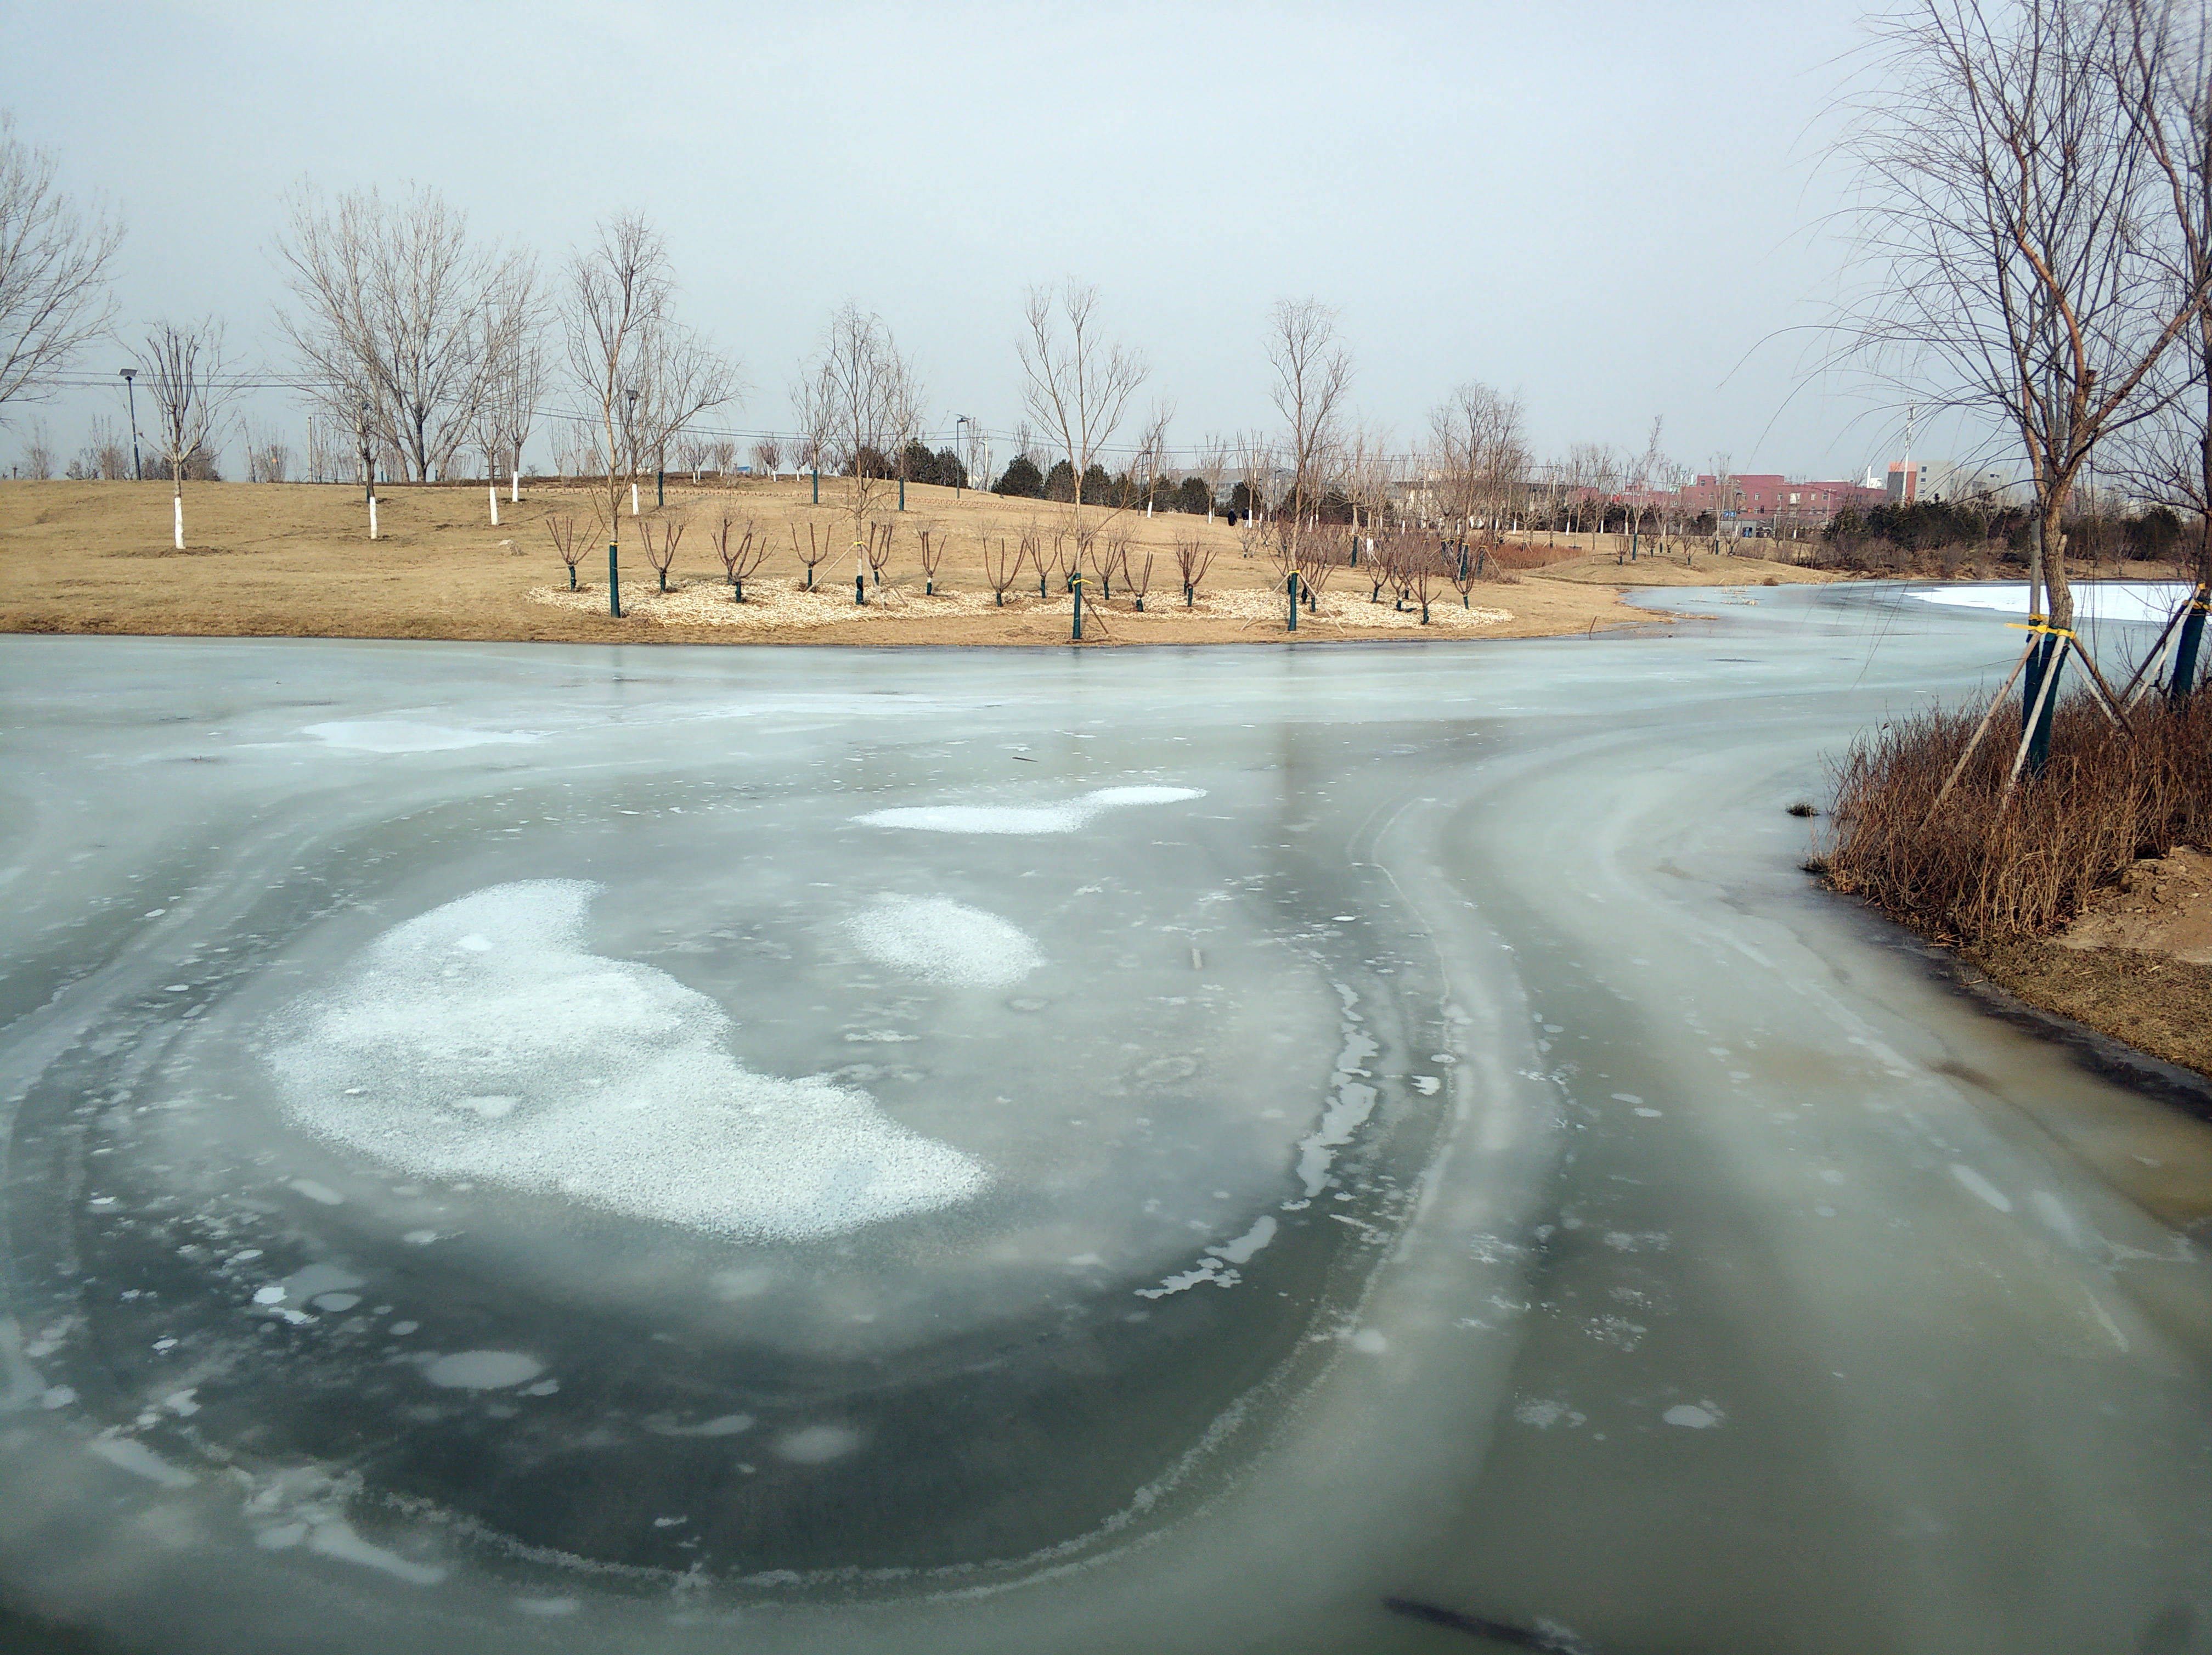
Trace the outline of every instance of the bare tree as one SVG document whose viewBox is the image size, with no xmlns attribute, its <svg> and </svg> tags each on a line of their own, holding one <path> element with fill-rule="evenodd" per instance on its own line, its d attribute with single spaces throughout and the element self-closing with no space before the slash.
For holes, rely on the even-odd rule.
<svg viewBox="0 0 2212 1655">
<path fill-rule="evenodd" d="M 43 419 L 35 419 L 32 423 L 24 453 L 23 465 L 27 475 L 33 480 L 48 480 L 53 477 L 55 466 L 53 441 L 50 429 Z"/>
<path fill-rule="evenodd" d="M 2174 290 L 2212 294 L 2212 33 L 2202 12 L 2185 33 L 2172 26 L 2172 9 L 2151 0 L 2129 0 L 2123 40 L 2147 95 L 2138 117 L 2142 137 L 2162 184 L 2171 221 L 2165 247 Z M 2145 495 L 2179 507 L 2197 518 L 2196 592 L 2180 632 L 2170 685 L 2177 703 L 2194 691 L 2208 600 L 2212 600 L 2212 301 L 2199 303 L 2191 328 L 2160 371 L 2170 393 L 2160 398 L 2158 413 L 2124 434 L 2123 471 Z"/>
<path fill-rule="evenodd" d="M 1147 519 L 1152 515 L 1153 499 L 1166 456 L 1166 433 L 1176 411 L 1174 401 L 1153 402 L 1139 430 L 1128 474 L 1133 483 L 1141 477 L 1139 486 Z"/>
<path fill-rule="evenodd" d="M 119 224 L 98 214 L 85 216 L 55 184 L 55 160 L 50 152 L 28 147 L 15 134 L 13 113 L 0 110 L 0 423 L 5 423 L 10 402 L 46 400 L 82 345 L 105 334 L 114 313 L 106 279 L 123 234 Z"/>
<path fill-rule="evenodd" d="M 2148 135 L 2166 113 L 2125 40 L 2130 9 L 2110 0 L 1923 0 L 1880 27 L 1890 76 L 1844 144 L 1859 167 L 1857 218 L 1873 294 L 1850 319 L 1850 341 L 1923 403 L 1965 410 L 2008 428 L 2025 449 L 2036 500 L 2028 607 L 2054 629 L 2029 679 L 2028 704 L 2048 709 L 2074 613 L 2063 527 L 2069 493 L 2099 441 L 2155 411 L 2153 373 L 2164 352 L 2197 316 L 2203 280 L 2176 282 L 2150 225 L 2165 182 L 2149 155 Z"/>
<path fill-rule="evenodd" d="M 996 606 L 1004 606 L 1006 591 L 1020 575 L 1024 552 L 1020 549 L 1010 553 L 1007 541 L 1003 536 L 994 541 L 979 536 L 979 549 L 987 581 L 994 591 Z"/>
<path fill-rule="evenodd" d="M 889 462 L 921 399 L 914 374 L 898 352 L 893 335 L 880 317 L 849 301 L 834 314 L 793 398 L 817 465 L 825 460 L 843 473 L 857 582 L 868 540 L 870 514 L 880 508 L 894 485 Z"/>
<path fill-rule="evenodd" d="M 1465 537 L 1480 525 L 1492 539 L 1497 538 L 1501 517 L 1526 474 L 1528 458 L 1523 435 L 1523 411 L 1520 402 L 1474 380 L 1463 383 L 1431 412 L 1431 459 L 1453 533 Z"/>
<path fill-rule="evenodd" d="M 916 532 L 919 543 L 918 559 L 925 576 L 925 595 L 933 594 L 934 575 L 949 548 L 950 538 L 933 524 L 918 525 Z"/>
<path fill-rule="evenodd" d="M 1069 279 L 1056 295 L 1049 287 L 1032 287 L 1024 309 L 1027 332 L 1018 339 L 1018 351 L 1024 375 L 1024 405 L 1030 417 L 1055 435 L 1073 474 L 1075 518 L 1081 520 L 1085 476 L 1120 423 L 1128 402 L 1149 371 L 1141 353 L 1104 338 L 1097 315 L 1097 287 Z"/>
<path fill-rule="evenodd" d="M 1270 395 L 1287 429 L 1291 478 L 1291 508 L 1297 531 L 1302 533 L 1306 510 L 1321 499 L 1322 474 L 1338 439 L 1343 399 L 1352 377 L 1352 360 L 1336 336 L 1334 312 L 1314 299 L 1277 301 L 1270 313 L 1266 351 L 1275 377 Z"/>
<path fill-rule="evenodd" d="M 772 439 L 763 439 L 753 444 L 752 457 L 754 465 L 769 474 L 771 478 L 777 475 L 782 456 L 781 444 Z"/>
<path fill-rule="evenodd" d="M 288 199 L 289 222 L 274 248 L 295 304 L 278 313 L 278 325 L 294 353 L 300 388 L 339 417 L 356 416 L 364 404 L 374 433 L 400 454 L 405 475 L 421 482 L 442 474 L 483 420 L 496 378 L 537 328 L 542 307 L 534 259 L 525 251 L 489 249 L 471 243 L 465 215 L 427 187 L 388 204 L 376 190 L 341 195 L 327 205 L 303 186 Z"/>
<path fill-rule="evenodd" d="M 236 394 L 228 377 L 222 324 L 212 318 L 189 324 L 157 323 L 149 331 L 137 364 L 159 421 L 158 435 L 161 450 L 172 472 L 174 506 L 174 547 L 185 549 L 182 484 L 193 457 L 211 449 L 226 423 L 228 407 Z"/>
<path fill-rule="evenodd" d="M 593 409 L 598 465 L 604 467 L 603 524 L 613 546 L 618 546 L 621 497 L 626 487 L 634 490 L 643 456 L 659 453 L 670 435 L 707 410 L 732 400 L 738 392 L 736 368 L 681 325 L 674 314 L 675 283 L 664 240 L 641 215 L 629 213 L 602 222 L 594 244 L 574 254 L 568 267 L 562 319 L 569 372 Z"/>
</svg>

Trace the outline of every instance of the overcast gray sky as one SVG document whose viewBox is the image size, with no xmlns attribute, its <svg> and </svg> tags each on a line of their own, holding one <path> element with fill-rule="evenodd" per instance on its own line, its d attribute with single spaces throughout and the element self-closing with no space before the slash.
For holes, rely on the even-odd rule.
<svg viewBox="0 0 2212 1655">
<path fill-rule="evenodd" d="M 70 189 L 106 197 L 128 225 L 118 284 L 122 332 L 159 315 L 222 314 L 237 345 L 274 360 L 272 239 L 288 186 L 435 186 L 487 236 L 529 242 L 550 271 L 609 211 L 641 207 L 666 231 L 692 322 L 742 359 L 751 393 L 722 424 L 789 430 L 788 384 L 834 306 L 848 297 L 881 313 L 921 368 L 939 426 L 963 413 L 999 431 L 1020 418 L 1015 333 L 1025 286 L 1074 274 L 1097 284 L 1109 326 L 1149 354 L 1152 392 L 1177 404 L 1175 443 L 1272 422 L 1261 330 L 1273 299 L 1313 296 L 1335 307 L 1357 365 L 1357 411 L 1410 443 L 1451 386 L 1473 378 L 1522 395 L 1540 458 L 1589 438 L 1639 451 L 1651 416 L 1664 413 L 1668 453 L 1698 468 L 1723 451 L 1739 470 L 1841 475 L 1886 457 L 1897 428 L 1843 381 L 1807 377 L 1834 288 L 1837 249 L 1814 232 L 1842 177 L 1818 161 L 1862 13 L 1777 3 L 1211 7 L 572 5 L 205 3 L 76 8 L 0 0 L 19 136 L 57 151 Z M 102 402 L 80 397 L 45 411 L 65 453 Z M 299 429 L 300 411 L 271 397 L 253 411 Z"/>
</svg>

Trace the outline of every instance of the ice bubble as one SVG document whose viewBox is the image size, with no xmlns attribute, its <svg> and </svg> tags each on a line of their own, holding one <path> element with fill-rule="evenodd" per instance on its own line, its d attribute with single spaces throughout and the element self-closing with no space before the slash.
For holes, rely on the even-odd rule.
<svg viewBox="0 0 2212 1655">
<path fill-rule="evenodd" d="M 788 1462 L 805 1464 L 822 1463 L 841 1458 L 854 1451 L 861 1442 L 858 1433 L 848 1427 L 833 1425 L 819 1425 L 799 1428 L 785 1435 L 775 1443 L 775 1453 Z"/>
<path fill-rule="evenodd" d="M 73 1388 L 65 1384 L 57 1384 L 47 1388 L 41 1392 L 40 1399 L 41 1406 L 47 1410 L 55 1410 L 72 1405 L 77 1401 L 77 1396 Z"/>
<path fill-rule="evenodd" d="M 831 1236 L 890 1218 L 956 1205 L 983 1190 L 989 1175 L 971 1156 L 902 1127 L 864 1092 L 816 1078 L 789 1080 L 746 1071 L 727 1050 L 732 1024 L 715 1003 L 654 967 L 592 955 L 584 944 L 585 917 L 597 885 L 544 879 L 489 887 L 400 925 L 370 945 L 338 983 L 291 1006 L 277 1020 L 270 1058 L 289 1115 L 308 1129 L 416 1177 L 445 1180 L 457 1191 L 474 1179 L 729 1236 L 792 1239 Z M 489 951 L 458 951 L 459 938 L 488 939 Z M 496 1114 L 481 1106 L 489 1098 L 515 1101 Z"/>
<path fill-rule="evenodd" d="M 510 1388 L 536 1378 L 544 1371 L 542 1363 L 521 1353 L 489 1350 L 473 1350 L 441 1356 L 429 1362 L 423 1370 L 424 1378 L 431 1385 L 448 1389 L 487 1390 Z"/>
<path fill-rule="evenodd" d="M 1638 1117 L 1652 1119 L 1662 1118 L 1662 1111 L 1650 1107 L 1638 1107 L 1632 1112 Z"/>
<path fill-rule="evenodd" d="M 1030 806 L 950 806 L 897 807 L 870 812 L 854 818 L 863 824 L 951 833 L 1032 835 L 1074 832 L 1106 811 L 1139 805 L 1178 802 L 1204 797 L 1205 790 L 1158 786 L 1128 786 L 1099 789 L 1061 804 Z"/>
<path fill-rule="evenodd" d="M 751 1429 L 756 1421 L 751 1415 L 739 1413 L 720 1416 L 693 1425 L 678 1425 L 665 1419 L 647 1421 L 647 1428 L 659 1435 L 710 1439 L 741 1434 Z"/>
<path fill-rule="evenodd" d="M 405 1336 L 412 1335 L 419 1329 L 419 1323 L 410 1320 L 403 1320 L 392 1323 L 389 1331 L 396 1336 Z"/>
<path fill-rule="evenodd" d="M 1723 1418 L 1718 1413 L 1705 1407 L 1686 1403 L 1674 1405 L 1667 1409 L 1662 1416 L 1664 1422 L 1669 1425 L 1689 1429 L 1705 1429 L 1718 1425 Z"/>
<path fill-rule="evenodd" d="M 1612 1100 L 1632 1104 L 1641 1104 L 1644 1100 L 1640 1095 L 1621 1092 L 1617 1092 L 1610 1094 Z"/>
<path fill-rule="evenodd" d="M 1389 1351 L 1388 1337 L 1379 1330 L 1372 1328 L 1364 1328 L 1354 1334 L 1350 1342 L 1354 1349 L 1368 1354 L 1380 1354 Z"/>
<path fill-rule="evenodd" d="M 863 953 L 877 963 L 926 980 L 988 987 L 1012 986 L 1045 962 L 1031 938 L 1012 924 L 991 914 L 950 899 L 885 897 L 848 922 L 847 929 Z"/>
<path fill-rule="evenodd" d="M 341 1313 L 353 1308 L 361 1302 L 361 1295 L 350 1293 L 331 1293 L 318 1296 L 311 1301 L 311 1307 L 316 1311 L 329 1313 Z"/>
</svg>

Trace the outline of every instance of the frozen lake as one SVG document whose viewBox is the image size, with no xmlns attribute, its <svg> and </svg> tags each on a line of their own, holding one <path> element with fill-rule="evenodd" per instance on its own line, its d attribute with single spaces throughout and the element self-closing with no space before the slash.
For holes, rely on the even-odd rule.
<svg viewBox="0 0 2212 1655">
<path fill-rule="evenodd" d="M 2212 1279 L 2199 1249 L 2081 1159 L 2212 1177 L 2208 1130 L 1974 1008 L 1886 928 L 1808 886 L 1794 800 L 1825 796 L 1823 762 L 1865 725 L 2000 677 L 2020 647 L 2003 615 L 1859 587 L 1662 595 L 1714 617 L 1646 636 L 1498 644 L 1158 652 L 860 652 L 0 637 L 0 1108 L 8 1121 L 0 1357 L 0 1603 L 155 1651 L 1421 1651 L 1482 1647 L 1480 1620 L 1595 1652 L 2178 1652 L 2212 1648 Z"/>
</svg>

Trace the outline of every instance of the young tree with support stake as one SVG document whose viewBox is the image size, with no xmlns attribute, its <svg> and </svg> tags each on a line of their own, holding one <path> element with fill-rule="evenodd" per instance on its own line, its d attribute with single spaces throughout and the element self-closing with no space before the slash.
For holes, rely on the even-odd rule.
<svg viewBox="0 0 2212 1655">
<path fill-rule="evenodd" d="M 1875 293 L 1853 318 L 1852 341 L 1921 397 L 1996 420 L 2016 434 L 2027 453 L 2034 493 L 2022 753 L 2039 770 L 2065 651 L 2078 648 L 2063 523 L 2071 490 L 2098 443 L 2156 411 L 2159 360 L 2197 315 L 2205 294 L 2201 279 L 2174 283 L 2158 229 L 2154 137 L 2172 119 L 2132 46 L 2140 31 L 2167 27 L 2172 9 L 2108 0 L 1925 0 L 1880 27 L 1890 81 L 1844 148 L 1860 165 L 1858 216 Z"/>
<path fill-rule="evenodd" d="M 1050 287 L 1032 287 L 1024 307 L 1025 332 L 1018 340 L 1018 352 L 1024 376 L 1024 405 L 1030 417 L 1056 436 L 1073 476 L 1073 520 L 1082 522 L 1085 478 L 1123 417 L 1128 401 L 1145 380 L 1149 370 L 1141 353 L 1104 338 L 1096 314 L 1098 299 L 1097 287 L 1069 280 L 1056 295 Z"/>
<path fill-rule="evenodd" d="M 738 391 L 736 368 L 675 319 L 675 283 L 664 239 L 642 216 L 630 212 L 601 222 L 596 243 L 572 256 L 567 270 L 562 320 L 568 369 L 592 409 L 605 489 L 593 508 L 609 537 L 609 611 L 619 617 L 619 528 L 623 493 L 635 488 L 641 457 L 663 447 L 669 435 L 701 413 L 733 399 Z"/>
<path fill-rule="evenodd" d="M 236 394 L 227 382 L 223 325 L 211 317 L 186 326 L 160 322 L 149 330 L 137 366 L 155 410 L 161 453 L 171 468 L 173 490 L 173 546 L 181 551 L 185 546 L 182 486 L 186 468 L 197 454 L 212 448 L 226 422 L 227 408 Z"/>
</svg>

